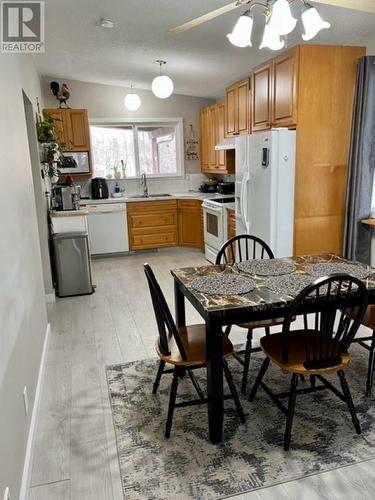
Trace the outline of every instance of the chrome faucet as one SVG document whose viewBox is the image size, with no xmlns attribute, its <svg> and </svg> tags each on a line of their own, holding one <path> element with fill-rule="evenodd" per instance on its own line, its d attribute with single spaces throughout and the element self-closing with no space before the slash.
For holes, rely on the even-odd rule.
<svg viewBox="0 0 375 500">
<path fill-rule="evenodd" d="M 142 173 L 141 176 L 140 181 L 140 185 L 143 186 L 143 193 L 144 197 L 148 197 L 148 193 L 147 180 L 146 173 Z"/>
</svg>

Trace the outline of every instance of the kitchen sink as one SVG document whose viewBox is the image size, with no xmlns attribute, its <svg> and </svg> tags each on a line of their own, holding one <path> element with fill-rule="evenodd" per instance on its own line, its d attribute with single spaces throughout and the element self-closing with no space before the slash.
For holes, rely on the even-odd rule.
<svg viewBox="0 0 375 500">
<path fill-rule="evenodd" d="M 169 194 L 163 193 L 165 194 L 159 194 L 137 195 L 130 196 L 129 198 L 151 198 L 164 197 L 168 197 L 173 195 Z"/>
</svg>

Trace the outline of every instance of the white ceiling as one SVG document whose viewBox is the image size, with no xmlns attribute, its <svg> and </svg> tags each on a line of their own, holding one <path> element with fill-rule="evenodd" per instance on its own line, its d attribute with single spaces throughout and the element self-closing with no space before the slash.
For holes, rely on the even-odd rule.
<svg viewBox="0 0 375 500">
<path fill-rule="evenodd" d="M 262 11 L 256 7 L 253 37 L 253 47 L 242 49 L 233 47 L 227 40 L 225 34 L 230 32 L 239 14 L 244 11 L 244 7 L 240 8 L 184 33 L 170 35 L 169 29 L 226 4 L 231 0 L 47 0 L 46 5 L 46 54 L 34 56 L 38 69 L 42 75 L 125 86 L 132 82 L 136 88 L 150 89 L 152 78 L 159 72 L 154 60 L 163 59 L 167 61 L 166 73 L 174 80 L 176 93 L 204 97 L 219 97 L 223 95 L 223 89 L 232 82 L 249 74 L 251 68 L 274 55 L 272 51 L 258 49 L 264 23 Z M 332 28 L 319 33 L 314 42 L 321 44 L 346 44 L 371 31 L 375 24 L 375 15 L 341 8 L 316 4 L 323 18 L 331 22 Z M 301 21 L 289 37 L 287 45 L 292 46 L 301 42 Z M 114 29 L 105 29 L 98 26 L 98 21 L 105 16 L 115 21 Z M 300 20 L 300 2 L 293 2 L 292 9 Z"/>
</svg>

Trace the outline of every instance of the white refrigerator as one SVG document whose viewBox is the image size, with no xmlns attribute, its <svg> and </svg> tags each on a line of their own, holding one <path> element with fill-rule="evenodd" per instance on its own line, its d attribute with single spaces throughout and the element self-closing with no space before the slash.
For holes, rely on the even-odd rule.
<svg viewBox="0 0 375 500">
<path fill-rule="evenodd" d="M 284 257 L 293 255 L 294 201 L 295 177 L 295 162 L 296 132 L 285 129 L 275 129 L 265 132 L 259 132 L 249 135 L 236 138 L 236 177 L 235 188 L 236 210 L 236 234 L 251 234 L 264 240 L 270 247 L 276 257 Z"/>
</svg>

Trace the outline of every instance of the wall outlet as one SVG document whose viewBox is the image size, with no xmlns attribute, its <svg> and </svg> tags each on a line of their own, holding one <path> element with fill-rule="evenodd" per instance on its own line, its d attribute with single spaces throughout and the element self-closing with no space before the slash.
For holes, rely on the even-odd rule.
<svg viewBox="0 0 375 500">
<path fill-rule="evenodd" d="M 9 487 L 6 487 L 4 491 L 3 500 L 11 500 Z"/>
<path fill-rule="evenodd" d="M 29 410 L 29 403 L 28 398 L 27 387 L 25 386 L 23 390 L 24 407 L 25 415 L 28 416 Z"/>
</svg>

